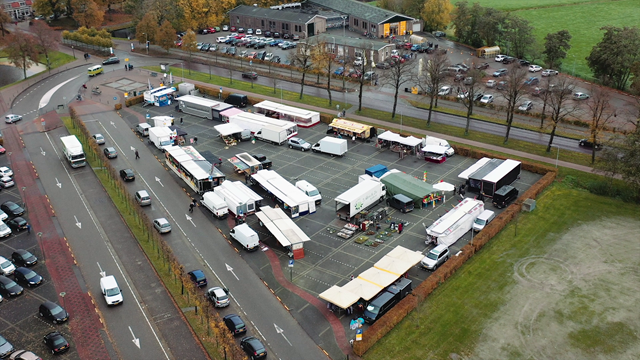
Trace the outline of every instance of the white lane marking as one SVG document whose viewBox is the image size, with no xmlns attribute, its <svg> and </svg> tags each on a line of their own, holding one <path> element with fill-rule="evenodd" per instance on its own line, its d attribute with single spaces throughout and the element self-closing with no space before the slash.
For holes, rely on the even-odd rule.
<svg viewBox="0 0 640 360">
<path fill-rule="evenodd" d="M 41 99 L 39 103 L 39 108 L 37 109 L 40 109 L 46 106 L 49 102 L 54 93 L 67 83 L 79 77 L 80 75 L 77 76 L 72 78 L 56 86 L 47 92 Z"/>
</svg>

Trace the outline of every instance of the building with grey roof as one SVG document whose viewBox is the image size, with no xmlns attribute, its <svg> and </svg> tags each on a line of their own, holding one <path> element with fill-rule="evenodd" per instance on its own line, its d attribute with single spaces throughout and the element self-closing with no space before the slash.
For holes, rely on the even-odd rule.
<svg viewBox="0 0 640 360">
<path fill-rule="evenodd" d="M 326 31 L 326 18 L 316 13 L 307 13 L 303 12 L 298 9 L 284 9 L 280 10 L 241 5 L 233 9 L 228 12 L 231 26 L 255 29 L 260 29 L 265 32 L 278 33 L 282 36 L 286 34 L 291 35 L 298 35 L 302 38 L 306 38 L 308 34 L 318 34 Z"/>
<path fill-rule="evenodd" d="M 362 57 L 367 61 L 371 61 L 374 63 L 382 62 L 390 56 L 392 50 L 395 49 L 395 44 L 391 44 L 379 41 L 373 41 L 351 37 L 325 33 L 314 36 L 306 40 L 301 40 L 301 43 L 308 43 L 311 48 L 319 45 L 324 46 L 327 51 L 335 55 L 336 58 L 349 62 L 358 57 Z"/>
</svg>

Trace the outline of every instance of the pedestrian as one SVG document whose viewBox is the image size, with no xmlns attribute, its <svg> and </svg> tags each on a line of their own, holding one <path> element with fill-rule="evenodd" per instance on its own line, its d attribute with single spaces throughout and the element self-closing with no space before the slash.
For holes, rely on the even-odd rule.
<svg viewBox="0 0 640 360">
<path fill-rule="evenodd" d="M 197 202 L 195 198 L 193 200 L 192 198 L 192 203 L 195 208 L 197 206 Z"/>
<path fill-rule="evenodd" d="M 136 148 L 135 153 L 135 159 L 139 159 L 140 158 L 138 150 Z"/>
<path fill-rule="evenodd" d="M 197 144 L 198 138 L 196 137 L 198 136 L 194 136 L 194 144 L 198 145 Z"/>
<path fill-rule="evenodd" d="M 125 63 L 125 71 L 129 70 L 128 69 L 128 67 Z"/>
<path fill-rule="evenodd" d="M 193 213 L 194 204 L 192 203 L 190 203 L 189 208 L 189 212 L 192 213 Z"/>
<path fill-rule="evenodd" d="M 354 280 L 354 275 L 351 275 L 350 278 L 350 280 Z"/>
<path fill-rule="evenodd" d="M 376 78 L 375 82 L 375 86 L 378 86 L 378 81 Z"/>
<path fill-rule="evenodd" d="M 403 230 L 403 224 L 401 221 L 398 225 L 398 233 L 401 234 Z"/>
<path fill-rule="evenodd" d="M 180 120 L 180 124 L 183 125 L 183 119 L 181 116 Z"/>
<path fill-rule="evenodd" d="M 352 143 L 354 143 L 355 145 L 356 141 L 356 137 L 354 134 L 352 137 Z"/>
<path fill-rule="evenodd" d="M 250 175 L 247 173 L 245 173 L 245 184 L 249 184 Z"/>
<path fill-rule="evenodd" d="M 27 233 L 30 234 L 31 230 L 31 225 L 29 224 L 28 223 L 26 227 L 27 229 Z"/>
<path fill-rule="evenodd" d="M 380 223 L 378 222 L 376 222 L 376 231 L 380 231 L 381 227 Z"/>
</svg>

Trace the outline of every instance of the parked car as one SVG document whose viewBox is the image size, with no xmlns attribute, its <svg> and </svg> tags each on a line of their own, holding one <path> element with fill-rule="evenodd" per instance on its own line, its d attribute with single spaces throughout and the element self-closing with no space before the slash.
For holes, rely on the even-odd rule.
<svg viewBox="0 0 640 360">
<path fill-rule="evenodd" d="M 161 234 L 171 232 L 171 226 L 167 219 L 165 218 L 158 218 L 153 220 L 153 224 L 155 229 Z"/>
<path fill-rule="evenodd" d="M 14 180 L 11 177 L 7 176 L 2 176 L 4 177 L 0 177 L 0 188 L 5 189 L 3 188 L 8 188 L 14 186 L 15 184 Z"/>
<path fill-rule="evenodd" d="M 4 177 L 5 176 L 13 176 L 14 174 L 11 168 L 10 168 L 6 166 L 2 166 L 4 167 L 0 167 L 0 176 Z"/>
<path fill-rule="evenodd" d="M 120 63 L 120 61 L 118 57 L 110 57 L 110 58 L 103 60 L 102 64 L 105 65 L 111 64 L 115 64 Z"/>
<path fill-rule="evenodd" d="M 537 77 L 530 77 L 523 83 L 526 85 L 532 86 L 535 85 L 539 84 L 539 78 Z"/>
<path fill-rule="evenodd" d="M 542 71 L 542 67 L 538 65 L 531 65 L 530 64 L 528 72 L 529 71 L 530 72 L 535 72 L 533 73 L 537 72 Z"/>
<path fill-rule="evenodd" d="M 38 259 L 33 254 L 26 250 L 22 249 L 16 249 L 12 254 L 11 258 L 14 264 L 21 266 L 33 266 L 37 263 Z"/>
<path fill-rule="evenodd" d="M 517 59 L 515 57 L 507 56 L 503 59 L 502 63 L 505 64 L 510 64 L 516 61 Z"/>
<path fill-rule="evenodd" d="M 489 68 L 489 63 L 485 63 L 487 62 L 476 65 L 476 69 L 479 70 L 483 70 Z"/>
<path fill-rule="evenodd" d="M 496 86 L 496 89 L 500 90 L 504 90 L 508 88 L 508 84 L 507 81 L 499 81 Z"/>
<path fill-rule="evenodd" d="M 495 62 L 502 62 L 506 56 L 507 55 L 498 55 L 494 58 Z"/>
<path fill-rule="evenodd" d="M 227 291 L 219 287 L 213 287 L 208 289 L 206 295 L 209 300 L 213 303 L 214 307 L 226 307 L 230 304 L 230 300 Z"/>
<path fill-rule="evenodd" d="M 222 31 L 229 31 L 229 26 L 227 25 L 223 25 L 222 27 Z"/>
<path fill-rule="evenodd" d="M 13 280 L 5 276 L 0 275 L 0 293 L 5 297 L 10 298 L 8 297 L 18 296 L 23 293 L 24 289 Z"/>
<path fill-rule="evenodd" d="M 541 76 L 545 77 L 550 76 L 558 75 L 559 73 L 560 72 L 551 69 L 547 69 L 543 71 L 542 70 Z"/>
<path fill-rule="evenodd" d="M 7 214 L 12 217 L 20 216 L 24 214 L 25 210 L 23 208 L 12 201 L 6 201 L 0 205 L 0 209 Z"/>
<path fill-rule="evenodd" d="M 230 314 L 223 317 L 224 323 L 234 336 L 240 335 L 246 333 L 246 326 L 241 317 L 235 314 Z"/>
<path fill-rule="evenodd" d="M 528 111 L 532 109 L 533 103 L 532 101 L 527 101 L 529 100 L 525 101 L 518 107 L 518 110 L 523 111 Z"/>
<path fill-rule="evenodd" d="M 480 102 L 486 104 L 492 103 L 494 98 L 493 99 L 493 95 L 487 94 L 488 95 L 484 95 L 481 99 Z"/>
<path fill-rule="evenodd" d="M 335 75 L 343 75 L 344 71 L 344 67 L 338 67 L 334 72 Z"/>
<path fill-rule="evenodd" d="M 497 82 L 496 80 L 488 80 L 486 83 L 486 87 L 492 88 L 496 86 Z"/>
<path fill-rule="evenodd" d="M 434 36 L 437 37 L 446 37 L 446 33 L 442 31 L 436 31 L 435 33 L 434 31 Z"/>
<path fill-rule="evenodd" d="M 41 284 L 43 280 L 42 276 L 41 276 L 34 271 L 28 268 L 23 267 L 19 267 L 15 270 L 14 277 L 16 281 L 25 284 L 29 287 L 35 287 Z"/>
<path fill-rule="evenodd" d="M 376 68 L 385 69 L 389 69 L 390 67 L 389 63 L 385 62 L 381 62 L 376 64 Z"/>
<path fill-rule="evenodd" d="M 135 174 L 132 169 L 127 169 L 129 168 L 120 170 L 120 177 L 125 181 L 134 181 L 135 179 Z"/>
<path fill-rule="evenodd" d="M 14 351 L 14 349 L 13 345 L 4 338 L 5 337 L 0 336 L 0 356 L 1 358 L 5 358 Z"/>
<path fill-rule="evenodd" d="M 241 340 L 240 345 L 247 355 L 253 360 L 263 359 L 267 357 L 267 352 L 264 346 L 260 340 L 256 337 L 250 336 L 251 337 L 246 337 Z"/>
<path fill-rule="evenodd" d="M 255 72 L 244 72 L 246 73 L 242 73 L 242 78 L 247 78 L 252 80 L 256 80 L 258 78 L 258 74 Z"/>
<path fill-rule="evenodd" d="M 434 271 L 441 265 L 449 259 L 450 255 L 449 249 L 445 244 L 441 244 L 430 250 L 428 254 L 421 261 L 421 265 L 424 269 Z"/>
<path fill-rule="evenodd" d="M 294 41 L 298 41 L 300 40 L 300 36 L 296 34 L 294 34 L 291 39 Z"/>
<path fill-rule="evenodd" d="M 188 273 L 190 277 L 190 278 L 194 283 L 197 287 L 202 287 L 207 285 L 208 283 L 205 275 L 203 271 L 201 270 L 194 270 L 189 272 Z"/>
<path fill-rule="evenodd" d="M 8 220 L 6 224 L 12 231 L 19 232 L 19 231 L 26 230 L 27 228 L 28 223 L 27 222 L 24 218 L 20 217 L 15 217 L 15 218 Z"/>
<path fill-rule="evenodd" d="M 11 124 L 16 122 L 22 120 L 22 116 L 14 114 L 10 114 L 5 116 L 5 123 Z"/>
<path fill-rule="evenodd" d="M 503 68 L 498 70 L 493 73 L 493 77 L 499 77 L 506 76 L 508 71 L 506 68 Z"/>
<path fill-rule="evenodd" d="M 590 96 L 588 94 L 580 92 L 575 92 L 573 96 L 574 100 L 584 100 L 589 99 Z"/>
<path fill-rule="evenodd" d="M 0 154 L 4 154 L 6 153 L 6 149 L 1 145 L 0 146 Z"/>
<path fill-rule="evenodd" d="M 293 137 L 288 140 L 288 144 L 289 148 L 294 149 L 298 149 L 302 151 L 310 150 L 312 145 L 301 138 Z"/>
<path fill-rule="evenodd" d="M 369 72 L 365 72 L 363 76 L 364 76 L 364 80 L 368 81 L 371 80 L 377 80 L 378 76 L 377 75 L 374 71 L 367 71 Z"/>
<path fill-rule="evenodd" d="M 243 32 L 244 34 L 245 30 L 243 27 L 238 27 L 240 28 L 237 28 L 238 33 L 242 34 Z"/>
<path fill-rule="evenodd" d="M 256 29 L 255 31 L 255 35 L 262 35 L 263 33 L 261 29 Z"/>
<path fill-rule="evenodd" d="M 25 350 L 20 350 L 13 352 L 9 358 L 11 360 L 41 360 L 41 358 L 33 352 Z"/>
<path fill-rule="evenodd" d="M 16 268 L 12 262 L 5 258 L 1 256 L 0 257 L 0 275 L 9 276 L 13 274 Z"/>
<path fill-rule="evenodd" d="M 117 158 L 118 153 L 114 147 L 106 147 L 103 151 L 105 156 L 109 159 Z"/>
<path fill-rule="evenodd" d="M 445 96 L 451 94 L 452 90 L 451 86 L 450 86 L 444 85 L 446 86 L 443 86 L 439 89 L 438 94 L 440 96 Z"/>
<path fill-rule="evenodd" d="M 530 62 L 524 59 L 520 59 L 519 61 L 519 65 L 522 67 L 531 65 L 530 64 Z"/>
<path fill-rule="evenodd" d="M 39 310 L 39 315 L 44 318 L 56 324 L 65 322 L 69 319 L 69 315 L 66 310 L 59 305 L 50 301 L 46 301 L 40 305 Z"/>
<path fill-rule="evenodd" d="M 57 331 L 53 331 L 44 336 L 44 340 L 43 341 L 45 345 L 49 348 L 52 354 L 59 354 L 65 352 L 69 350 L 70 346 L 68 342 L 61 333 Z"/>
</svg>

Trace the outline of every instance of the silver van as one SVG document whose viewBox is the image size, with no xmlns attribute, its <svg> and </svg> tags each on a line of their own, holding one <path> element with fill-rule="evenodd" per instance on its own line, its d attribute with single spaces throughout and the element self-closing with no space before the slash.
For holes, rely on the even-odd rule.
<svg viewBox="0 0 640 360">
<path fill-rule="evenodd" d="M 477 232 L 480 231 L 495 218 L 495 214 L 493 211 L 489 210 L 484 210 L 476 219 L 474 222 L 473 226 L 473 230 Z"/>
<path fill-rule="evenodd" d="M 141 136 L 146 137 L 149 135 L 149 130 L 151 127 L 152 126 L 147 123 L 140 123 L 135 127 L 135 131 L 141 135 Z"/>
</svg>

